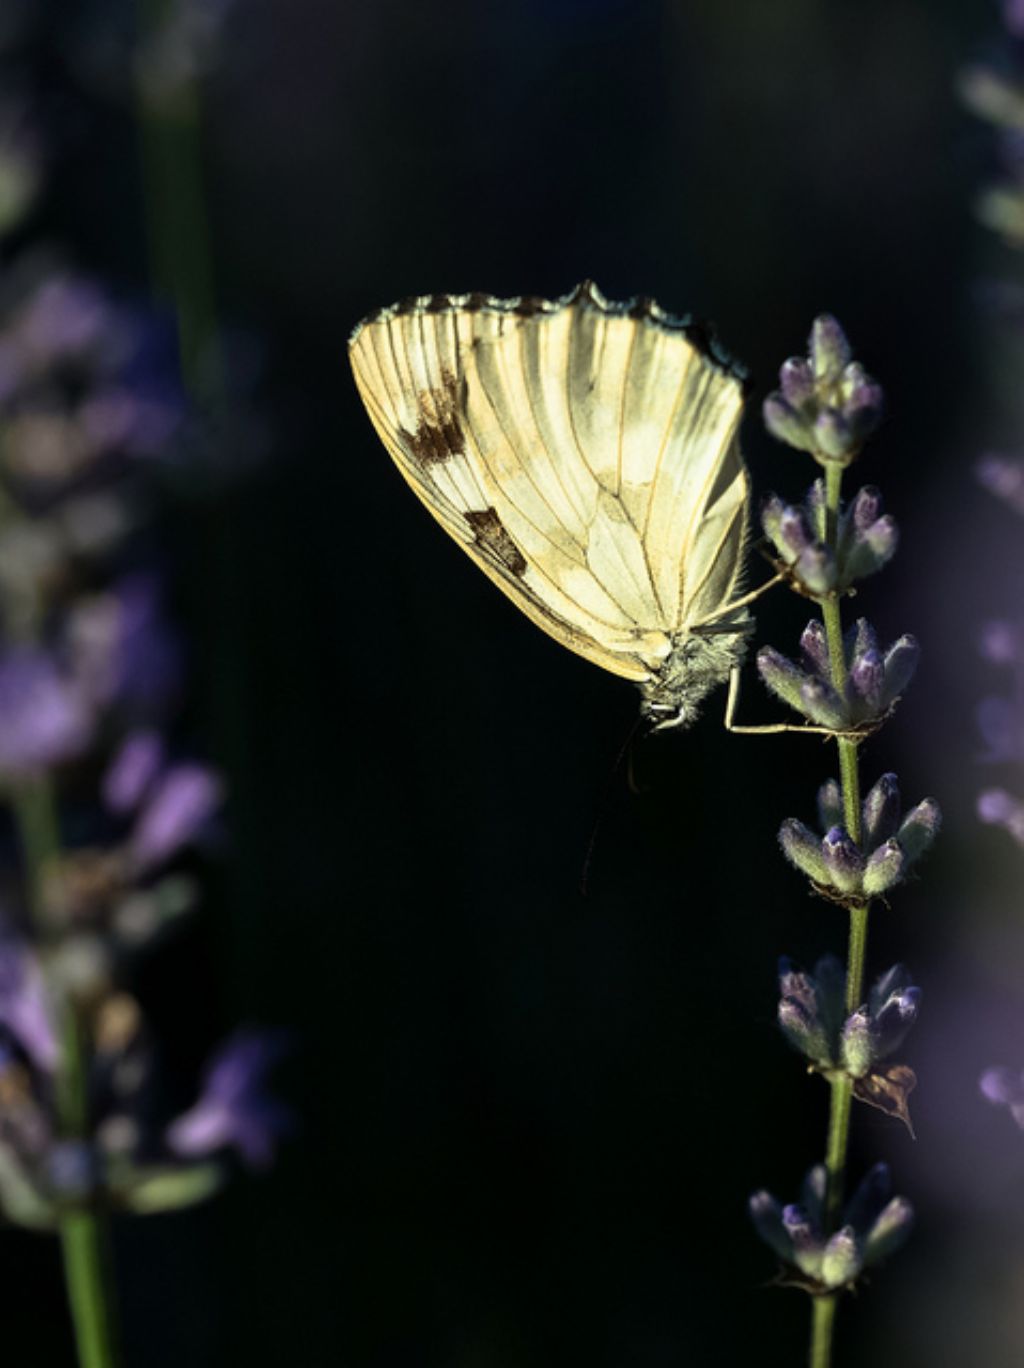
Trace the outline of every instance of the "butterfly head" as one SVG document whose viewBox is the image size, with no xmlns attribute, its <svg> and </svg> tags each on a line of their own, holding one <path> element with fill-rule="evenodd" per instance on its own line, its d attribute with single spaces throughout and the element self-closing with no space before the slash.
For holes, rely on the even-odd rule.
<svg viewBox="0 0 1024 1368">
<path fill-rule="evenodd" d="M 703 699 L 717 686 L 727 681 L 733 668 L 742 661 L 746 647 L 746 635 L 753 621 L 744 613 L 734 621 L 680 634 L 656 675 L 642 685 L 641 715 L 654 731 L 686 728 L 696 720 Z"/>
</svg>

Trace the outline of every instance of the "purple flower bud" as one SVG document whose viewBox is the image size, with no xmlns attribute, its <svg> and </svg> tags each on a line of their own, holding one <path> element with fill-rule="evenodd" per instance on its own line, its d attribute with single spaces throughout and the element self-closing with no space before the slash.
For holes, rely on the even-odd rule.
<svg viewBox="0 0 1024 1368">
<path fill-rule="evenodd" d="M 817 797 L 817 803 L 819 822 L 823 830 L 842 824 L 844 819 L 842 795 L 838 782 L 834 779 L 828 779 L 819 789 Z"/>
<path fill-rule="evenodd" d="M 855 697 L 872 712 L 877 712 L 881 706 L 884 693 L 885 675 L 884 658 L 880 650 L 870 649 L 858 654 L 853 660 L 849 674 L 850 686 Z"/>
<path fill-rule="evenodd" d="M 821 842 L 810 829 L 797 819 L 787 819 L 779 830 L 779 840 L 785 855 L 795 867 L 817 883 L 831 883 L 829 866 L 826 862 Z"/>
<path fill-rule="evenodd" d="M 872 486 L 865 486 L 858 491 L 851 504 L 849 514 L 852 525 L 856 532 L 863 534 L 878 520 L 882 513 L 882 500 L 879 490 Z"/>
<path fill-rule="evenodd" d="M 882 775 L 866 796 L 862 805 L 863 843 L 866 850 L 871 851 L 895 834 L 899 823 L 900 811 L 900 798 L 897 777 L 893 772 Z"/>
<path fill-rule="evenodd" d="M 920 858 L 932 844 L 939 830 L 941 823 L 941 812 L 935 800 L 927 797 L 907 813 L 897 832 L 897 839 L 906 857 L 908 866 Z"/>
<path fill-rule="evenodd" d="M 890 839 L 875 849 L 868 858 L 863 877 L 863 890 L 866 896 L 873 897 L 883 894 L 897 884 L 902 878 L 906 868 L 907 862 L 903 851 L 895 839 Z"/>
<path fill-rule="evenodd" d="M 798 410 L 813 398 L 815 387 L 814 376 L 809 362 L 806 358 L 792 357 L 784 362 L 779 373 L 780 384 L 783 397 L 793 408 Z"/>
<path fill-rule="evenodd" d="M 102 794 L 104 802 L 110 811 L 117 815 L 125 815 L 139 806 L 163 765 L 164 747 L 162 738 L 156 731 L 140 731 L 128 736 L 114 757 L 103 779 Z"/>
<path fill-rule="evenodd" d="M 796 1204 L 789 1204 L 782 1209 L 782 1221 L 785 1232 L 789 1238 L 791 1249 L 790 1257 L 795 1264 L 810 1276 L 816 1276 L 820 1262 L 820 1240 L 809 1220 L 804 1208 Z"/>
<path fill-rule="evenodd" d="M 838 731 L 845 731 L 850 724 L 850 717 L 846 708 L 831 685 L 816 679 L 807 679 L 801 688 L 799 709 L 810 721 L 819 726 Z"/>
<path fill-rule="evenodd" d="M 840 1056 L 844 1069 L 855 1078 L 864 1077 L 870 1070 L 874 1060 L 872 1024 L 867 1007 L 861 1007 L 848 1017 L 842 1029 L 840 1043 Z"/>
<path fill-rule="evenodd" d="M 826 833 L 822 846 L 822 850 L 829 874 L 828 882 L 844 894 L 858 891 L 864 869 L 864 863 L 860 850 L 842 826 L 835 826 Z"/>
<path fill-rule="evenodd" d="M 148 871 L 163 863 L 197 836 L 221 803 L 223 786 L 218 776 L 209 768 L 193 763 L 176 765 L 166 773 L 142 810 L 130 839 L 129 848 L 131 858 L 138 871 Z"/>
<path fill-rule="evenodd" d="M 878 638 L 874 629 L 866 618 L 860 618 L 844 633 L 844 651 L 848 660 L 852 664 L 858 656 L 868 651 L 878 650 L 879 646 Z"/>
<path fill-rule="evenodd" d="M 915 637 L 905 633 L 885 652 L 885 685 L 883 706 L 888 707 L 900 697 L 911 681 L 919 659 L 919 647 Z"/>
<path fill-rule="evenodd" d="M 749 1201 L 749 1209 L 752 1221 L 759 1236 L 773 1251 L 779 1258 L 786 1262 L 792 1262 L 792 1243 L 783 1222 L 781 1206 L 766 1190 L 760 1190 L 752 1195 Z"/>
<path fill-rule="evenodd" d="M 877 1015 L 893 995 L 901 992 L 912 985 L 911 975 L 904 965 L 897 963 L 878 977 L 869 992 L 869 1005 L 872 1015 Z"/>
<path fill-rule="evenodd" d="M 796 666 L 772 647 L 766 646 L 759 651 L 757 657 L 757 668 L 765 684 L 772 692 L 795 708 L 800 709 L 801 688 L 807 677 Z"/>
<path fill-rule="evenodd" d="M 36 958 L 26 945 L 11 937 L 0 938 L 0 1024 L 8 1030 L 35 1066 L 45 1074 L 55 1071 L 60 1056 L 60 1052 L 53 1008 L 48 996 L 42 971 Z"/>
<path fill-rule="evenodd" d="M 808 424 L 795 408 L 784 399 L 780 393 L 776 392 L 767 397 L 763 406 L 763 417 L 766 428 L 778 440 L 799 450 L 812 451 L 814 446 L 814 439 Z"/>
<path fill-rule="evenodd" d="M 795 575 L 806 590 L 813 594 L 824 595 L 829 593 L 836 587 L 838 580 L 837 566 L 833 553 L 823 544 L 813 544 L 801 551 L 793 567 Z"/>
<path fill-rule="evenodd" d="M 822 314 L 814 320 L 809 341 L 809 353 L 812 370 L 816 381 L 832 384 L 837 383 L 846 367 L 850 364 L 852 357 L 850 345 L 843 330 L 837 320 L 832 315 Z"/>
<path fill-rule="evenodd" d="M 884 1059 L 900 1047 L 918 1017 L 922 995 L 920 988 L 909 986 L 891 995 L 874 1018 L 874 1056 L 876 1060 Z"/>
<path fill-rule="evenodd" d="M 817 1164 L 806 1172 L 801 1187 L 801 1203 L 807 1212 L 811 1224 L 821 1229 L 827 1193 L 827 1171 L 824 1164 Z"/>
<path fill-rule="evenodd" d="M 806 667 L 814 671 L 827 681 L 830 677 L 830 666 L 826 634 L 822 621 L 813 618 L 803 630 L 800 640 L 801 651 Z"/>
<path fill-rule="evenodd" d="M 892 1188 L 890 1170 L 885 1162 L 877 1162 L 863 1178 L 845 1207 L 844 1220 L 863 1235 L 873 1225 L 890 1199 Z"/>
<path fill-rule="evenodd" d="M 283 1053 L 282 1039 L 264 1033 L 241 1031 L 231 1038 L 215 1055 L 207 1071 L 201 1096 L 195 1106 L 172 1123 L 166 1132 L 167 1143 L 174 1152 L 184 1157 L 204 1156 L 229 1146 L 235 1147 L 249 1166 L 264 1168 L 272 1161 L 277 1140 L 291 1125 L 290 1112 L 263 1092 L 265 1074 Z"/>
<path fill-rule="evenodd" d="M 19 647 L 0 659 L 0 771 L 16 776 L 36 774 L 81 754 L 91 740 L 94 718 L 86 699 L 73 681 L 62 677 L 53 661 L 44 652 Z"/>
<path fill-rule="evenodd" d="M 845 461 L 855 453 L 856 445 L 856 438 L 853 430 L 843 413 L 835 409 L 827 408 L 819 412 L 815 421 L 813 431 L 814 451 L 816 455 L 828 459 Z"/>
<path fill-rule="evenodd" d="M 828 1287 L 837 1288 L 853 1280 L 861 1270 L 862 1264 L 861 1253 L 855 1231 L 848 1224 L 832 1235 L 826 1244 L 821 1263 L 821 1279 Z"/>
<path fill-rule="evenodd" d="M 813 538 L 804 513 L 798 508 L 787 506 L 783 510 L 779 522 L 780 540 L 784 548 L 797 555 L 813 543 Z"/>
<path fill-rule="evenodd" d="M 884 407 L 884 396 L 881 387 L 858 369 L 858 375 L 852 383 L 843 385 L 844 393 L 843 415 L 850 429 L 855 444 L 859 448 L 879 425 Z"/>
<path fill-rule="evenodd" d="M 862 1262 L 867 1266 L 887 1257 L 901 1246 L 910 1234 L 914 1220 L 913 1209 L 905 1198 L 897 1196 L 891 1199 L 865 1236 Z"/>
</svg>

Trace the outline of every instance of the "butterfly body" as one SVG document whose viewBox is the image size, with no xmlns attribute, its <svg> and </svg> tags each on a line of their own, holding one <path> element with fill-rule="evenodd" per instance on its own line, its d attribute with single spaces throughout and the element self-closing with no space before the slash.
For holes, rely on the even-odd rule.
<svg viewBox="0 0 1024 1368">
<path fill-rule="evenodd" d="M 670 317 L 652 303 L 611 304 L 589 283 L 560 300 L 499 300 L 480 295 L 420 297 L 378 312 L 358 326 L 349 344 L 356 383 L 378 433 L 414 492 L 477 565 L 539 626 L 578 654 L 641 686 L 644 713 L 660 727 L 690 720 L 701 697 L 726 678 L 743 653 L 747 615 L 728 611 L 739 585 L 745 548 L 748 484 L 736 437 L 743 399 L 743 380 L 691 324 Z"/>
</svg>

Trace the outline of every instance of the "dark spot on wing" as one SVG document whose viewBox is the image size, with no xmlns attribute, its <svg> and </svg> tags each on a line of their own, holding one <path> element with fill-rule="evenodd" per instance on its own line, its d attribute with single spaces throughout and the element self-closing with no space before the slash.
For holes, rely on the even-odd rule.
<svg viewBox="0 0 1024 1368">
<path fill-rule="evenodd" d="M 441 388 L 422 392 L 419 396 L 421 418 L 415 433 L 400 427 L 398 433 L 399 441 L 420 465 L 428 466 L 445 462 L 465 452 L 465 440 L 459 416 L 464 404 L 464 379 L 461 385 L 451 372 L 443 371 Z"/>
<path fill-rule="evenodd" d="M 494 508 L 490 507 L 484 510 L 466 512 L 465 517 L 471 528 L 477 543 L 488 548 L 506 567 L 514 576 L 521 577 L 527 569 L 527 562 L 505 528 Z"/>
<path fill-rule="evenodd" d="M 551 311 L 551 306 L 547 301 L 535 296 L 523 296 L 515 307 L 515 312 L 519 317 L 529 318 L 538 314 Z"/>
</svg>

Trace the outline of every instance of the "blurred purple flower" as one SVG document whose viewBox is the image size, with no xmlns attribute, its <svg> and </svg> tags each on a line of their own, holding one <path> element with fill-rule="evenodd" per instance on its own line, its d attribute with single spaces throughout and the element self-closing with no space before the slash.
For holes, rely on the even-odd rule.
<svg viewBox="0 0 1024 1368">
<path fill-rule="evenodd" d="M 982 791 L 978 796 L 976 809 L 979 819 L 986 824 L 1002 827 L 1022 846 L 1024 846 L 1024 803 L 1004 789 L 992 788 Z"/>
<path fill-rule="evenodd" d="M 93 732 L 94 716 L 87 697 L 76 681 L 61 674 L 53 660 L 40 649 L 16 648 L 0 658 L 0 772 L 22 777 L 38 773 L 81 753 L 89 743 Z"/>
<path fill-rule="evenodd" d="M 979 1084 L 982 1095 L 992 1104 L 1007 1107 L 1019 1127 L 1024 1130 L 1024 1076 L 1005 1067 L 998 1066 L 987 1069 L 981 1076 Z"/>
<path fill-rule="evenodd" d="M 103 779 L 102 792 L 104 803 L 110 811 L 117 815 L 125 815 L 139 807 L 163 766 L 165 751 L 163 739 L 157 732 L 148 730 L 133 733 L 127 737 L 115 755 Z"/>
<path fill-rule="evenodd" d="M 220 805 L 223 795 L 223 782 L 212 768 L 193 762 L 184 762 L 168 769 L 153 788 L 139 816 L 129 841 L 130 858 L 138 873 L 145 873 L 162 864 L 200 834 Z"/>
<path fill-rule="evenodd" d="M 68 633 L 74 671 L 89 695 L 102 705 L 118 702 L 149 716 L 162 710 L 179 689 L 182 662 L 179 641 L 161 616 L 161 589 L 154 575 L 140 574 L 123 578 L 110 591 L 81 601 L 69 616 Z"/>
<path fill-rule="evenodd" d="M 27 946 L 15 938 L 9 936 L 0 938 L 0 1025 L 7 1029 L 36 1066 L 46 1074 L 55 1070 L 59 1055 L 59 1045 L 41 969 L 36 959 Z"/>
<path fill-rule="evenodd" d="M 975 474 L 980 484 L 991 493 L 1005 502 L 1017 513 L 1024 514 L 1024 461 L 1000 454 L 990 453 L 979 460 L 975 467 Z"/>
<path fill-rule="evenodd" d="M 265 1075 L 285 1051 L 281 1036 L 244 1029 L 230 1038 L 214 1056 L 206 1072 L 200 1098 L 194 1106 L 171 1123 L 166 1134 L 169 1147 L 181 1157 L 199 1157 L 233 1146 L 249 1166 L 265 1169 L 273 1160 L 277 1140 L 292 1127 L 291 1111 L 263 1091 Z"/>
</svg>

